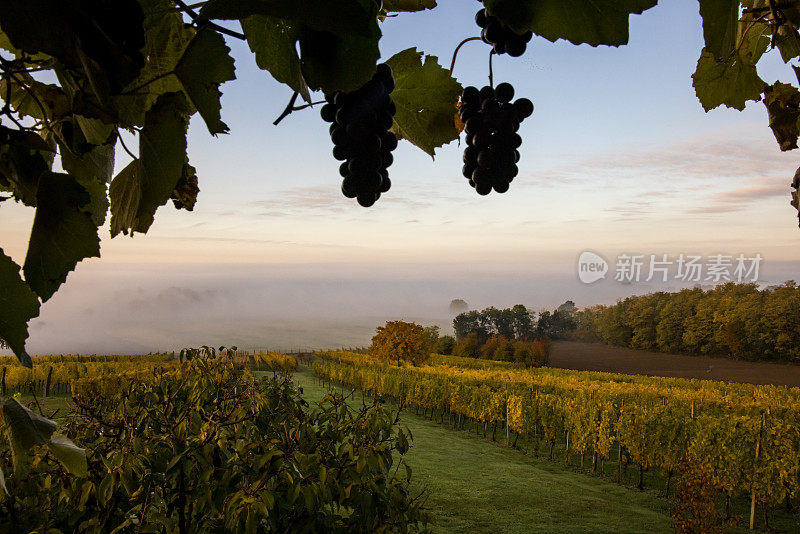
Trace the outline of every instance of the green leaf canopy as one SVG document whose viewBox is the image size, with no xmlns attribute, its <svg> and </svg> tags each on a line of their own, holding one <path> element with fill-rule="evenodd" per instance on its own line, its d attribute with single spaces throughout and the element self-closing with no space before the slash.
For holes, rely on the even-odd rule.
<svg viewBox="0 0 800 534">
<path fill-rule="evenodd" d="M 450 74 L 447 69 L 440 66 L 435 56 L 426 56 L 423 64 L 423 54 L 415 48 L 409 48 L 395 55 L 387 61 L 393 70 L 396 84 L 392 96 L 397 108 L 392 129 L 399 139 L 406 139 L 434 157 L 435 149 L 458 138 L 459 132 L 455 125 L 456 105 L 463 88 Z"/>
</svg>

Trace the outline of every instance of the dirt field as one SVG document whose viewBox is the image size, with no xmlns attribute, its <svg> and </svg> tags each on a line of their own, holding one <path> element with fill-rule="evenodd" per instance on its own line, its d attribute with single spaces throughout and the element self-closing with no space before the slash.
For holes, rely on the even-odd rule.
<svg viewBox="0 0 800 534">
<path fill-rule="evenodd" d="M 668 354 L 613 347 L 602 344 L 566 341 L 553 342 L 550 366 L 578 370 L 603 371 L 660 376 L 707 379 L 760 384 L 773 384 L 793 386 L 800 386 L 800 366 L 757 362 L 748 362 L 717 358 Z"/>
</svg>

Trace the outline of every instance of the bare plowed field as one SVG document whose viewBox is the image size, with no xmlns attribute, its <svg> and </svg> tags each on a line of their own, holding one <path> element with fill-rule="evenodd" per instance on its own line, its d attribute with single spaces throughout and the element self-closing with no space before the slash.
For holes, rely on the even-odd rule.
<svg viewBox="0 0 800 534">
<path fill-rule="evenodd" d="M 702 356 L 689 356 L 636 350 L 609 346 L 603 344 L 567 341 L 553 342 L 550 366 L 578 370 L 602 371 L 659 376 L 708 379 L 759 384 L 773 384 L 793 386 L 800 386 L 800 365 L 790 365 L 759 362 L 750 362 Z"/>
</svg>

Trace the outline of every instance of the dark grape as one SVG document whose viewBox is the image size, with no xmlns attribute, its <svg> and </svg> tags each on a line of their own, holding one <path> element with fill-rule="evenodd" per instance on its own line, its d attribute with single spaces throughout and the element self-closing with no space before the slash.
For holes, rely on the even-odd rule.
<svg viewBox="0 0 800 534">
<path fill-rule="evenodd" d="M 519 118 L 522 119 L 528 118 L 533 113 L 534 109 L 533 103 L 529 99 L 525 98 L 521 98 L 514 102 L 513 106 Z"/>
<path fill-rule="evenodd" d="M 363 190 L 357 194 L 357 202 L 363 207 L 371 207 L 376 202 L 378 197 L 378 193 Z"/>
<path fill-rule="evenodd" d="M 336 145 L 333 149 L 333 154 L 334 158 L 340 161 L 346 160 L 349 156 L 349 152 L 344 146 L 340 145 Z"/>
<path fill-rule="evenodd" d="M 498 101 L 502 103 L 508 103 L 513 99 L 514 95 L 514 89 L 512 85 L 506 82 L 502 82 L 495 89 L 495 94 Z"/>
<path fill-rule="evenodd" d="M 508 191 L 509 189 L 509 182 L 506 182 L 501 181 L 494 183 L 492 187 L 496 192 L 500 193 L 504 193 Z"/>
<path fill-rule="evenodd" d="M 519 57 L 526 51 L 527 43 L 532 39 L 532 32 L 529 31 L 521 35 L 516 33 L 497 18 L 487 14 L 485 9 L 480 9 L 475 16 L 475 23 L 481 28 L 481 39 L 486 43 L 492 46 L 495 53 L 500 54 L 507 53 L 513 57 Z"/>
<path fill-rule="evenodd" d="M 483 196 L 488 195 L 492 190 L 492 185 L 487 183 L 481 183 L 475 182 L 475 188 L 478 193 L 479 194 Z"/>
<path fill-rule="evenodd" d="M 331 103 L 326 103 L 321 109 L 320 113 L 323 120 L 327 122 L 334 122 L 336 118 L 336 106 Z"/>
<path fill-rule="evenodd" d="M 465 104 L 472 105 L 478 105 L 480 100 L 480 94 L 478 89 L 471 86 L 464 89 L 461 99 Z"/>
<path fill-rule="evenodd" d="M 397 148 L 398 144 L 397 138 L 395 134 L 391 132 L 387 132 L 387 133 L 383 138 L 381 146 L 383 150 L 393 151 Z"/>
<path fill-rule="evenodd" d="M 392 151 L 397 148 L 398 138 L 390 131 L 397 108 L 390 95 L 394 87 L 392 68 L 386 64 L 379 64 L 372 78 L 360 88 L 350 93 L 337 92 L 325 94 L 326 103 L 319 112 L 323 119 L 334 124 L 328 129 L 334 144 L 333 157 L 343 162 L 338 169 L 343 178 L 341 190 L 345 197 L 356 198 L 361 206 L 370 207 L 392 186 L 387 169 L 393 162 Z"/>
<path fill-rule="evenodd" d="M 460 115 L 471 117 L 465 122 L 466 142 L 467 146 L 464 151 L 462 173 L 479 194 L 486 195 L 493 190 L 499 193 L 508 191 L 510 183 L 518 173 L 517 164 L 520 158 L 519 148 L 522 142 L 521 138 L 516 132 L 519 128 L 521 121 L 533 112 L 533 104 L 527 99 L 523 98 L 512 103 L 515 88 L 507 83 L 501 83 L 495 88 L 487 86 L 479 90 L 474 87 L 466 87 L 462 93 Z"/>
<path fill-rule="evenodd" d="M 476 14 L 475 20 L 477 25 L 482 28 L 486 27 L 488 20 L 487 14 L 485 9 L 480 9 Z"/>
</svg>

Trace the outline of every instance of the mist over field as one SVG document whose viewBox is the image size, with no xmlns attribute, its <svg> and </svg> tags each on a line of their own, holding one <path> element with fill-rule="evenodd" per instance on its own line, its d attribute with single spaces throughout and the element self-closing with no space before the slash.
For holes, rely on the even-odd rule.
<svg viewBox="0 0 800 534">
<path fill-rule="evenodd" d="M 535 310 L 551 309 L 570 298 L 579 306 L 613 302 L 628 295 L 684 288 L 675 284 L 621 284 L 609 278 L 588 286 L 578 281 L 573 264 L 526 265 L 364 264 L 189 265 L 175 264 L 152 265 L 88 263 L 79 267 L 62 289 L 42 307 L 42 315 L 32 321 L 28 346 L 31 354 L 97 353 L 144 353 L 204 344 L 279 349 L 360 346 L 368 344 L 376 326 L 388 320 L 400 319 L 439 325 L 444 333 L 451 332 L 452 316 L 447 307 L 453 298 L 465 299 L 473 310 L 490 306 L 505 307 L 521 303 Z M 792 262 L 764 263 L 762 285 L 798 278 L 798 265 Z"/>
</svg>

